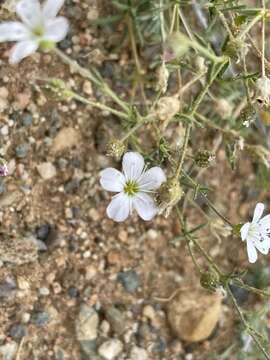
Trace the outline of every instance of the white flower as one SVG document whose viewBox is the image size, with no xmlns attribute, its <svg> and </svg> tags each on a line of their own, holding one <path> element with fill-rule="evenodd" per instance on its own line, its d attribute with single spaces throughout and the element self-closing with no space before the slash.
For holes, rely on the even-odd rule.
<svg viewBox="0 0 270 360">
<path fill-rule="evenodd" d="M 24 58 L 32 54 L 40 48 L 47 48 L 52 47 L 52 45 L 64 39 L 68 31 L 68 21 L 63 17 L 56 17 L 65 0 L 46 0 L 42 6 L 40 4 L 38 0 L 20 0 L 16 7 L 16 12 L 22 22 L 14 21 L 3 22 L 0 26 L 0 42 L 11 41 L 15 41 L 18 43 L 11 49 L 10 60 L 10 64 L 17 64 Z"/>
<path fill-rule="evenodd" d="M 252 263 L 256 262 L 257 258 L 257 253 L 256 249 L 264 255 L 268 254 L 270 246 L 270 213 L 262 218 L 261 217 L 263 213 L 265 207 L 263 203 L 258 203 L 255 208 L 252 222 L 245 223 L 240 230 L 242 240 L 247 242 L 247 249 L 249 262 Z"/>
<path fill-rule="evenodd" d="M 107 208 L 107 213 L 108 217 L 118 222 L 125 221 L 134 208 L 137 212 L 142 219 L 147 221 L 152 219 L 156 214 L 158 210 L 154 201 L 149 194 L 160 187 L 160 185 L 167 179 L 163 171 L 160 167 L 153 167 L 148 170 L 145 169 L 145 165 L 143 157 L 139 153 L 133 152 L 127 152 L 123 158 L 122 164 L 123 172 L 121 172 L 113 168 L 107 168 L 101 172 L 101 176 L 100 183 L 105 190 L 120 193 L 115 195 Z"/>
</svg>

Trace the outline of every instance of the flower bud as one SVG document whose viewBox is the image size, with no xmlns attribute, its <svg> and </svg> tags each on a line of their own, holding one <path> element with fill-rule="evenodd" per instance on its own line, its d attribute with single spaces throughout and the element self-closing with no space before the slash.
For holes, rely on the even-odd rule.
<svg viewBox="0 0 270 360">
<path fill-rule="evenodd" d="M 254 121 L 256 116 L 256 112 L 253 106 L 249 105 L 243 109 L 240 114 L 240 118 L 243 124 L 248 127 Z"/>
<path fill-rule="evenodd" d="M 60 79 L 55 78 L 50 80 L 46 87 L 47 90 L 49 90 L 54 93 L 54 94 L 58 99 L 69 100 L 73 98 L 73 94 L 72 90 L 69 89 L 64 81 Z"/>
<path fill-rule="evenodd" d="M 0 158 L 0 177 L 3 177 L 8 175 L 8 171 L 7 162 L 2 158 Z"/>
<path fill-rule="evenodd" d="M 168 84 L 169 72 L 167 68 L 166 67 L 165 62 L 162 62 L 162 64 L 157 70 L 157 80 L 156 89 L 157 91 L 161 91 L 162 94 L 166 92 Z"/>
<path fill-rule="evenodd" d="M 183 195 L 183 191 L 179 183 L 179 180 L 174 177 L 172 177 L 162 184 L 159 190 L 157 197 L 157 202 L 160 210 L 159 213 L 165 213 L 165 217 L 168 217 L 172 209 L 181 199 Z"/>
<path fill-rule="evenodd" d="M 195 156 L 194 159 L 196 165 L 202 168 L 206 168 L 212 165 L 216 157 L 215 154 L 208 150 L 199 150 Z"/>
<path fill-rule="evenodd" d="M 112 139 L 107 145 L 107 156 L 109 156 L 115 158 L 116 160 L 120 160 L 126 149 L 126 145 L 120 140 L 116 139 Z"/>
<path fill-rule="evenodd" d="M 220 284 L 219 283 L 219 279 L 216 273 L 212 271 L 208 271 L 203 273 L 202 272 L 200 279 L 200 283 L 202 287 L 213 292 L 215 292 L 217 288 Z"/>
<path fill-rule="evenodd" d="M 205 63 L 205 58 L 201 56 L 198 55 L 195 57 L 195 61 L 194 61 L 196 69 L 197 69 L 198 73 L 203 74 L 207 72 L 208 68 Z"/>
<path fill-rule="evenodd" d="M 226 55 L 233 60 L 238 62 L 240 59 L 241 54 L 242 54 L 246 55 L 248 51 L 248 46 L 244 41 L 240 39 L 234 38 L 235 39 L 231 39 L 226 43 L 224 53 Z"/>
<path fill-rule="evenodd" d="M 262 77 L 258 79 L 255 84 L 255 99 L 258 105 L 262 108 L 268 108 L 270 104 L 270 79 L 266 77 Z"/>
<path fill-rule="evenodd" d="M 179 32 L 175 32 L 171 34 L 167 37 L 167 38 L 164 45 L 164 54 L 163 58 L 165 62 L 167 62 L 173 60 L 182 56 L 188 51 L 189 47 L 189 45 L 187 37 L 183 34 Z"/>
<path fill-rule="evenodd" d="M 165 122 L 169 122 L 180 110 L 180 102 L 178 98 L 176 97 L 170 96 L 172 97 L 161 97 L 158 101 L 155 107 L 154 112 L 158 119 L 161 121 Z"/>
</svg>

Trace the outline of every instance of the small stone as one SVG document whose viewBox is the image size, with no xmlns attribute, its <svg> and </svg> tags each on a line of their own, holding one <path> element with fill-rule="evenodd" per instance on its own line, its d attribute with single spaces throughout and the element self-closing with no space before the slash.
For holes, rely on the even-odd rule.
<svg viewBox="0 0 270 360">
<path fill-rule="evenodd" d="M 24 126 L 28 126 L 32 125 L 33 119 L 33 118 L 32 114 L 28 113 L 25 113 L 22 117 L 22 122 Z"/>
<path fill-rule="evenodd" d="M 70 287 L 68 290 L 68 294 L 71 298 L 75 298 L 79 296 L 79 292 L 77 288 L 75 287 Z"/>
<path fill-rule="evenodd" d="M 4 125 L 1 129 L 1 135 L 6 136 L 9 134 L 9 129 L 8 125 Z"/>
<path fill-rule="evenodd" d="M 92 85 L 90 81 L 86 80 L 83 84 L 83 90 L 85 94 L 89 95 L 89 96 L 93 94 L 93 92 Z"/>
<path fill-rule="evenodd" d="M 18 145 L 15 150 L 16 154 L 16 155 L 18 158 L 22 158 L 26 157 L 29 149 L 29 145 L 27 144 L 20 144 L 22 145 Z"/>
<path fill-rule="evenodd" d="M 15 324 L 17 325 L 13 325 L 10 330 L 10 336 L 15 340 L 20 340 L 25 336 L 27 336 L 27 330 L 25 326 L 20 324 Z"/>
<path fill-rule="evenodd" d="M 34 314 L 32 317 L 32 321 L 36 326 L 41 327 L 49 323 L 50 319 L 50 315 L 47 312 L 43 311 L 44 312 L 39 312 Z"/>
<path fill-rule="evenodd" d="M 48 296 L 50 294 L 50 290 L 49 289 L 45 287 L 41 287 L 40 289 L 39 287 L 39 294 L 42 296 Z"/>
<path fill-rule="evenodd" d="M 70 127 L 68 127 L 60 130 L 60 131 L 56 136 L 53 141 L 52 148 L 52 152 L 55 153 L 60 152 L 69 148 L 76 146 L 78 146 L 80 142 L 80 133 L 76 130 Z"/>
<path fill-rule="evenodd" d="M 123 349 L 123 345 L 121 341 L 117 339 L 112 339 L 103 343 L 98 349 L 98 354 L 107 360 L 111 360 L 116 358 L 121 352 Z"/>
<path fill-rule="evenodd" d="M 179 338 L 188 342 L 199 342 L 205 340 L 211 335 L 217 324 L 221 313 L 221 302 L 222 298 L 220 294 L 216 293 L 212 294 L 201 288 L 193 288 L 195 289 L 184 290 L 169 303 L 168 310 L 168 319 L 172 329 Z"/>
<path fill-rule="evenodd" d="M 130 293 L 134 293 L 136 291 L 140 284 L 140 282 L 138 274 L 133 270 L 127 270 L 129 271 L 121 272 L 117 275 L 118 282 L 119 280 L 124 287 L 126 291 Z"/>
<path fill-rule="evenodd" d="M 36 235 L 38 239 L 45 242 L 49 236 L 49 235 L 51 231 L 51 225 L 49 224 L 44 224 L 42 225 L 37 227 L 36 230 Z"/>
<path fill-rule="evenodd" d="M 135 346 L 131 349 L 130 358 L 132 360 L 148 360 L 149 358 L 147 352 L 142 348 Z"/>
<path fill-rule="evenodd" d="M 38 165 L 37 164 L 37 169 L 40 175 L 44 180 L 48 180 L 52 178 L 56 175 L 56 169 L 54 165 L 52 163 L 48 162 L 45 162 Z"/>
<path fill-rule="evenodd" d="M 76 331 L 76 335 L 79 342 L 84 341 L 91 341 L 96 339 L 97 337 L 97 330 L 99 322 L 99 318 L 97 313 L 93 308 L 84 304 L 80 306 L 80 311 L 76 320 L 76 325 L 75 323 Z"/>
<path fill-rule="evenodd" d="M 4 360 L 14 360 L 17 350 L 17 346 L 16 342 L 10 342 L 4 345 L 0 346 L 0 354 L 2 355 L 3 359 Z"/>
<path fill-rule="evenodd" d="M 125 331 L 126 325 L 126 321 L 125 317 L 122 312 L 115 307 L 114 306 L 108 307 L 110 308 L 105 309 L 105 316 L 112 328 L 117 334 L 121 334 Z"/>
<path fill-rule="evenodd" d="M 5 99 L 0 97 L 0 113 L 4 112 L 8 107 L 8 101 Z"/>
</svg>

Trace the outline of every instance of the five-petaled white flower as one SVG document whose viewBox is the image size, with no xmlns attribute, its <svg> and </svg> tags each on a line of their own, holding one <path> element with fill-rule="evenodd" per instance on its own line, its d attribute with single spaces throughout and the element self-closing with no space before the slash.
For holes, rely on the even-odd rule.
<svg viewBox="0 0 270 360">
<path fill-rule="evenodd" d="M 107 208 L 107 213 L 108 217 L 118 222 L 125 221 L 134 208 L 137 212 L 142 219 L 147 221 L 152 219 L 156 214 L 158 210 L 153 199 L 149 194 L 154 192 L 167 179 L 163 171 L 160 167 L 153 167 L 148 170 L 146 170 L 143 157 L 139 153 L 133 152 L 127 152 L 123 157 L 122 165 L 123 173 L 113 168 L 107 168 L 101 172 L 101 176 L 100 183 L 105 190 L 120 193 L 115 195 Z"/>
<path fill-rule="evenodd" d="M 69 26 L 66 18 L 57 15 L 65 0 L 46 0 L 41 7 L 39 0 L 20 0 L 16 7 L 16 12 L 22 22 L 12 21 L 3 22 L 0 26 L 0 42 L 9 41 L 15 41 L 18 43 L 12 48 L 9 60 L 11 64 L 17 64 L 24 58 L 32 54 L 40 48 L 48 49 L 58 42 L 64 39 L 67 34 Z"/>
<path fill-rule="evenodd" d="M 257 258 L 257 250 L 265 255 L 268 254 L 270 246 L 270 213 L 262 218 L 261 217 L 263 213 L 265 207 L 263 203 L 258 203 L 255 208 L 252 222 L 245 223 L 240 230 L 242 240 L 247 242 L 247 249 L 249 262 L 252 263 L 256 262 Z"/>
</svg>

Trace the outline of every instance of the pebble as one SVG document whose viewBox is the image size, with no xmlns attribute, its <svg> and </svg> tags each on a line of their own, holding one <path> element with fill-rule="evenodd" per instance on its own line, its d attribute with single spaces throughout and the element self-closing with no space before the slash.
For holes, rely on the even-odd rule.
<svg viewBox="0 0 270 360">
<path fill-rule="evenodd" d="M 96 311 L 91 307 L 85 304 L 82 304 L 80 308 L 79 314 L 78 314 L 75 325 L 76 331 L 76 335 L 79 342 L 95 340 L 97 337 L 97 330 L 99 322 L 99 317 Z"/>
<path fill-rule="evenodd" d="M 45 162 L 38 165 L 37 164 L 37 169 L 40 175 L 44 180 L 48 180 L 52 178 L 56 175 L 56 169 L 54 165 L 50 162 Z"/>
<path fill-rule="evenodd" d="M 92 85 L 90 81 L 86 80 L 83 84 L 83 89 L 84 93 L 88 95 L 92 95 L 93 93 Z"/>
<path fill-rule="evenodd" d="M 4 125 L 1 129 L 1 135 L 6 136 L 9 134 L 9 129 L 8 125 Z"/>
<path fill-rule="evenodd" d="M 123 349 L 123 344 L 120 340 L 116 339 L 110 339 L 102 344 L 98 349 L 98 354 L 107 360 L 110 360 L 114 359 L 120 354 Z"/>
<path fill-rule="evenodd" d="M 28 126 L 32 125 L 33 119 L 33 118 L 32 114 L 28 113 L 25 113 L 22 117 L 22 122 L 24 126 Z"/>
<path fill-rule="evenodd" d="M 41 327 L 49 323 L 50 319 L 50 315 L 47 312 L 43 311 L 44 312 L 39 312 L 34 314 L 32 317 L 32 322 L 36 325 L 40 327 Z"/>
<path fill-rule="evenodd" d="M 75 298 L 79 296 L 79 292 L 77 288 L 75 287 L 69 287 L 68 291 L 68 295 L 72 298 Z"/>
<path fill-rule="evenodd" d="M 52 148 L 52 152 L 55 153 L 60 152 L 69 148 L 71 148 L 75 146 L 78 146 L 80 141 L 80 133 L 76 130 L 71 127 L 67 127 L 60 130 L 58 134 L 56 136 L 53 141 Z"/>
<path fill-rule="evenodd" d="M 18 347 L 17 343 L 13 341 L 14 342 L 10 342 L 4 345 L 0 346 L 0 354 L 2 355 L 3 359 L 4 360 L 14 360 L 17 351 L 17 347 Z"/>
<path fill-rule="evenodd" d="M 19 158 L 23 158 L 27 156 L 29 149 L 29 145 L 25 143 L 25 144 L 18 145 L 15 150 L 16 154 L 17 157 Z"/>
<path fill-rule="evenodd" d="M 9 332 L 10 332 L 10 336 L 15 340 L 20 340 L 25 336 L 27 336 L 27 329 L 24 325 L 18 324 L 12 326 Z"/>
<path fill-rule="evenodd" d="M 105 309 L 105 316 L 114 331 L 118 334 L 122 334 L 125 330 L 126 321 L 125 317 L 122 312 L 115 307 L 114 306 L 108 307 L 110 308 Z"/>
<path fill-rule="evenodd" d="M 130 293 L 134 293 L 136 291 L 140 284 L 140 280 L 138 274 L 133 270 L 127 270 L 129 271 L 121 272 L 119 273 L 117 277 L 118 281 L 123 285 L 126 291 Z"/>
<path fill-rule="evenodd" d="M 130 358 L 132 360 L 148 360 L 148 355 L 146 351 L 142 348 L 135 346 L 131 349 Z"/>
<path fill-rule="evenodd" d="M 50 294 L 50 290 L 49 289 L 45 287 L 41 287 L 40 289 L 39 287 L 39 294 L 42 296 L 48 296 Z"/>
<path fill-rule="evenodd" d="M 40 226 L 36 227 L 36 235 L 38 239 L 45 242 L 48 238 L 49 235 L 51 231 L 51 225 L 46 223 Z"/>
</svg>

